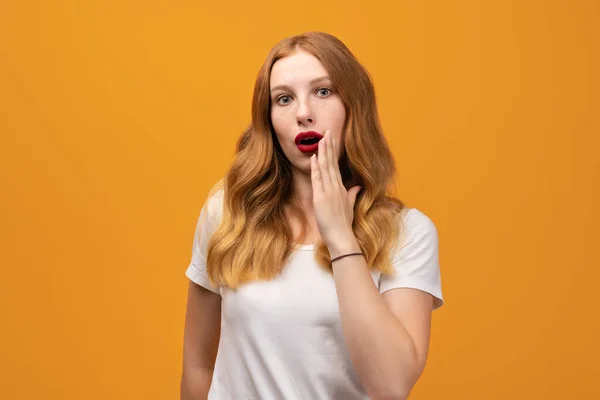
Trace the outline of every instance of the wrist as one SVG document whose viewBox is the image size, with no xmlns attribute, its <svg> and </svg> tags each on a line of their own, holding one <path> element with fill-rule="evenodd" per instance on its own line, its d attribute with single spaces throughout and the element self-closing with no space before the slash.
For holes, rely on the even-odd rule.
<svg viewBox="0 0 600 400">
<path fill-rule="evenodd" d="M 347 254 L 352 253 L 358 253 L 362 252 L 362 251 L 354 235 L 352 235 L 344 238 L 340 238 L 327 246 L 331 259 Z"/>
</svg>

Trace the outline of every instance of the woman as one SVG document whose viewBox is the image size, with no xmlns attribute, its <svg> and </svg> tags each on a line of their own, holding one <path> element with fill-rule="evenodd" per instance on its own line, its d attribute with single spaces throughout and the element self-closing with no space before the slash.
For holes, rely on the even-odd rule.
<svg viewBox="0 0 600 400">
<path fill-rule="evenodd" d="M 442 304 L 436 227 L 428 217 L 387 194 L 392 190 L 395 170 L 394 161 L 380 127 L 373 85 L 367 72 L 342 42 L 330 34 L 313 32 L 284 39 L 272 49 L 257 77 L 252 104 L 252 123 L 237 142 L 236 157 L 222 184 L 214 187 L 201 211 L 196 230 L 192 260 L 186 273 L 190 280 L 184 340 L 182 399 L 368 399 L 406 399 L 423 370 L 428 352 L 431 312 Z"/>
</svg>

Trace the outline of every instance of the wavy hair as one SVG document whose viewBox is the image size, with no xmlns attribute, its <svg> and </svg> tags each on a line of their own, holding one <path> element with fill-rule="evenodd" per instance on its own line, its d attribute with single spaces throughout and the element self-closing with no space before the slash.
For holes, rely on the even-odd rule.
<svg viewBox="0 0 600 400">
<path fill-rule="evenodd" d="M 302 228 L 300 238 L 304 238 L 306 220 L 293 192 L 291 165 L 278 143 L 270 118 L 270 73 L 275 62 L 301 49 L 317 57 L 329 74 L 334 88 L 340 94 L 346 110 L 346 117 L 339 166 L 346 190 L 355 185 L 363 186 L 357 196 L 354 209 L 353 230 L 369 267 L 385 274 L 392 273 L 391 254 L 396 248 L 402 230 L 400 213 L 404 207 L 404 203 L 394 197 L 395 162 L 381 128 L 377 110 L 374 86 L 369 74 L 344 44 L 333 35 L 320 32 L 309 32 L 283 39 L 273 47 L 259 71 L 254 88 L 250 124 L 237 141 L 234 160 L 221 182 L 224 189 L 223 216 L 220 225 L 208 241 L 207 258 L 207 270 L 211 281 L 234 289 L 247 282 L 258 279 L 269 280 L 278 275 L 297 244 L 285 212 L 286 205 L 291 216 L 297 218 Z M 315 260 L 324 268 L 332 272 L 331 259 L 327 247 L 320 241 L 315 248 Z"/>
</svg>

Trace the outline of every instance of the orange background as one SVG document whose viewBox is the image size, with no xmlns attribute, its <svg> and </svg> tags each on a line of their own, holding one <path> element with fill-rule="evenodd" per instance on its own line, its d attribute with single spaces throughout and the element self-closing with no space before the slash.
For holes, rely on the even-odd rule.
<svg viewBox="0 0 600 400">
<path fill-rule="evenodd" d="M 232 159 L 235 141 L 249 121 L 251 94 L 256 74 L 269 49 L 282 37 L 310 30 L 324 30 L 340 37 L 367 67 L 375 81 L 383 126 L 398 162 L 398 196 L 429 215 L 438 226 L 445 306 L 434 314 L 429 364 L 410 399 L 599 399 L 599 312 L 600 134 L 600 4 L 596 1 L 510 1 L 358 2 L 334 1 L 209 3 L 185 1 L 25 2 L 0 2 L 0 244 L 0 321 L 0 399 L 178 399 L 188 265 L 196 219 L 209 188 L 222 176 Z"/>
</svg>

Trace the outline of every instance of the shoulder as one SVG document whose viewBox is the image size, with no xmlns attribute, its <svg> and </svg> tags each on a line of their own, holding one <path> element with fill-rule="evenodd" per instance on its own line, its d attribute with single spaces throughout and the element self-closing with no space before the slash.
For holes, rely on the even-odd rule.
<svg viewBox="0 0 600 400">
<path fill-rule="evenodd" d="M 217 195 L 221 195 L 224 191 L 224 177 L 217 182 L 213 185 L 209 191 L 208 196 L 209 199 L 214 196 Z"/>
<path fill-rule="evenodd" d="M 209 192 L 205 203 L 205 207 L 209 215 L 213 218 L 219 218 L 223 215 L 224 197 L 224 193 L 223 178 L 211 188 Z"/>
<path fill-rule="evenodd" d="M 419 289 L 433 295 L 436 299 L 434 308 L 439 307 L 443 302 L 441 286 L 437 229 L 431 218 L 423 212 L 415 208 L 406 208 L 401 211 L 401 219 L 400 236 L 392 254 L 391 260 L 393 268 L 393 273 L 388 275 L 382 275 L 379 284 L 380 293 L 396 288 L 408 288 Z"/>
<path fill-rule="evenodd" d="M 407 208 L 402 209 L 401 213 L 402 229 L 408 234 L 419 234 L 428 233 L 437 235 L 437 229 L 435 224 L 431 218 L 419 209 L 415 208 Z"/>
<path fill-rule="evenodd" d="M 399 236 L 394 249 L 394 253 L 396 257 L 422 251 L 437 251 L 438 243 L 438 234 L 436 226 L 431 218 L 419 209 L 415 208 L 404 208 L 401 213 Z"/>
</svg>

